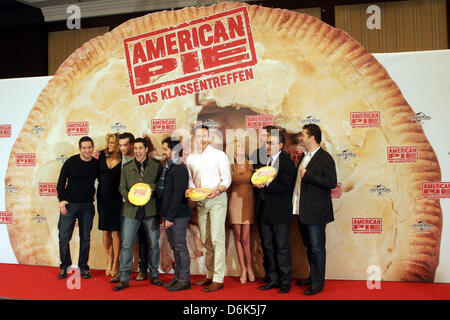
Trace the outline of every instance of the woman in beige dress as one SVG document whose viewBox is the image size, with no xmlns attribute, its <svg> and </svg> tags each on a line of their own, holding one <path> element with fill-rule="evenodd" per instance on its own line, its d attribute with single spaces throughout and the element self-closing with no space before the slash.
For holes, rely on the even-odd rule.
<svg viewBox="0 0 450 320">
<path fill-rule="evenodd" d="M 246 283 L 248 274 L 249 281 L 255 281 L 255 278 L 252 267 L 250 233 L 250 226 L 253 222 L 254 218 L 254 200 L 253 187 L 251 183 L 251 177 L 253 173 L 253 166 L 249 163 L 248 158 L 245 153 L 245 143 L 239 141 L 235 141 L 234 150 L 235 150 L 234 161 L 231 165 L 232 184 L 231 185 L 228 206 L 229 220 L 232 225 L 236 249 L 241 269 L 241 274 L 240 279 L 241 283 Z"/>
</svg>

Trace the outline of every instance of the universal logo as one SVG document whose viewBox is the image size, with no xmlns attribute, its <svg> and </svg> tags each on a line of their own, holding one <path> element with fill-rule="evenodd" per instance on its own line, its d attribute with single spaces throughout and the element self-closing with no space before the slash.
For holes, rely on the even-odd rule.
<svg viewBox="0 0 450 320">
<path fill-rule="evenodd" d="M 413 224 L 412 227 L 417 233 L 426 234 L 427 234 L 435 227 L 431 224 L 429 224 L 422 220 L 419 220 L 417 224 Z"/>
<path fill-rule="evenodd" d="M 45 132 L 45 129 L 38 125 L 36 125 L 30 130 L 37 135 L 39 135 L 44 132 Z"/>
<path fill-rule="evenodd" d="M 429 116 L 422 112 L 417 112 L 415 116 L 411 116 L 410 119 L 412 121 L 416 123 L 417 124 L 423 124 L 425 120 L 430 120 L 432 119 L 431 116 Z"/>
<path fill-rule="evenodd" d="M 18 190 L 19 189 L 13 186 L 15 185 L 10 184 L 9 185 L 5 187 L 5 192 L 8 193 L 16 193 Z"/>
<path fill-rule="evenodd" d="M 60 164 L 64 164 L 64 162 L 69 158 L 65 155 L 64 154 L 60 155 L 60 156 L 56 158 L 56 161 L 60 163 Z"/>
<path fill-rule="evenodd" d="M 220 124 L 212 119 L 208 119 L 204 121 L 203 122 L 204 125 L 209 127 L 210 128 L 219 128 L 220 126 Z"/>
<path fill-rule="evenodd" d="M 119 122 L 115 123 L 112 127 L 111 125 L 111 129 L 115 131 L 115 132 L 119 132 L 123 130 L 126 130 L 127 128 L 127 126 Z"/>
<path fill-rule="evenodd" d="M 378 185 L 370 189 L 371 192 L 376 194 L 377 196 L 381 196 L 386 193 L 391 193 L 391 189 L 390 189 L 383 185 Z"/>
<path fill-rule="evenodd" d="M 337 157 L 340 158 L 341 158 L 347 161 L 353 158 L 357 157 L 358 156 L 349 150 L 343 150 L 342 152 L 337 154 Z"/>
<path fill-rule="evenodd" d="M 48 219 L 44 217 L 39 214 L 38 214 L 32 218 L 33 221 L 39 224 L 42 222 L 48 221 L 46 220 Z"/>
<path fill-rule="evenodd" d="M 315 116 L 309 116 L 307 117 L 301 121 L 304 124 L 319 124 L 321 121 L 319 119 L 314 117 Z"/>
</svg>

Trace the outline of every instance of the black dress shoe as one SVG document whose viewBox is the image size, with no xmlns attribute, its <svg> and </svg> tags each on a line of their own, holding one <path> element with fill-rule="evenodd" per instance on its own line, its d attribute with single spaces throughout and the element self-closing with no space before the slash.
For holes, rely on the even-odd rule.
<svg viewBox="0 0 450 320">
<path fill-rule="evenodd" d="M 67 274 L 67 270 L 65 269 L 61 269 L 59 275 L 58 274 L 58 279 L 62 279 L 66 278 Z"/>
<path fill-rule="evenodd" d="M 153 278 L 149 281 L 153 284 L 157 286 L 163 286 L 163 282 L 157 277 Z"/>
<path fill-rule="evenodd" d="M 307 279 L 298 279 L 297 281 L 297 285 L 302 286 L 311 285 L 311 279 L 309 278 Z"/>
<path fill-rule="evenodd" d="M 172 286 L 179 281 L 177 280 L 175 278 L 173 279 L 168 283 L 163 284 L 164 289 L 165 288 L 168 288 Z"/>
<path fill-rule="evenodd" d="M 85 279 L 87 279 L 91 278 L 91 276 L 89 270 L 85 270 L 81 271 L 81 277 Z"/>
<path fill-rule="evenodd" d="M 178 281 L 167 289 L 169 290 L 167 291 L 177 291 L 186 290 L 191 288 L 191 284 L 189 283 L 184 283 L 180 281 Z"/>
<path fill-rule="evenodd" d="M 281 286 L 279 292 L 280 293 L 289 293 L 289 292 L 291 288 L 291 286 Z"/>
<path fill-rule="evenodd" d="M 268 290 L 274 288 L 278 288 L 280 287 L 277 283 L 273 282 L 268 282 L 267 284 L 259 287 L 260 290 Z"/>
<path fill-rule="evenodd" d="M 119 291 L 129 287 L 129 283 L 127 282 L 120 281 L 113 289 L 113 291 Z"/>
<path fill-rule="evenodd" d="M 314 295 L 322 291 L 324 289 L 321 287 L 309 287 L 308 289 L 304 291 L 304 294 L 307 295 Z"/>
</svg>

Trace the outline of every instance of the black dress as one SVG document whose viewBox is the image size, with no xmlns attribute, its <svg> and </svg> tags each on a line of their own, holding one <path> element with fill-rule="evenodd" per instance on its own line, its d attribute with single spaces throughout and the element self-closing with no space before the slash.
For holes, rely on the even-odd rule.
<svg viewBox="0 0 450 320">
<path fill-rule="evenodd" d="M 106 162 L 106 158 L 103 152 L 101 152 L 99 158 L 99 171 L 97 193 L 97 208 L 99 216 L 99 230 L 110 231 L 120 231 L 121 220 L 120 213 L 121 215 L 122 197 L 119 191 L 120 178 L 121 172 L 121 165 L 120 161 L 114 168 L 109 169 Z"/>
</svg>

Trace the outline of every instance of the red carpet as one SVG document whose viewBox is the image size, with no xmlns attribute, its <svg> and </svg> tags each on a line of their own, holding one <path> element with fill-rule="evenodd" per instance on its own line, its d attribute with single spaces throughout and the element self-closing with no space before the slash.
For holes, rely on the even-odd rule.
<svg viewBox="0 0 450 320">
<path fill-rule="evenodd" d="M 134 280 L 130 281 L 130 287 L 120 292 L 113 292 L 114 284 L 110 283 L 103 270 L 91 270 L 92 279 L 81 279 L 80 289 L 68 289 L 67 285 L 68 279 L 60 280 L 56 278 L 60 268 L 7 264 L 0 264 L 0 298 L 55 300 L 337 300 L 450 300 L 450 284 L 397 282 L 381 282 L 381 289 L 368 290 L 365 281 L 347 281 L 327 280 L 324 291 L 312 297 L 308 297 L 303 294 L 304 287 L 300 288 L 294 282 L 291 291 L 287 294 L 279 294 L 277 289 L 265 291 L 258 290 L 259 282 L 248 283 L 243 286 L 237 277 L 225 277 L 224 289 L 211 293 L 203 293 L 203 287 L 192 287 L 192 289 L 179 292 L 169 292 L 164 288 L 151 285 L 148 281 L 138 282 Z M 162 274 L 161 279 L 165 282 L 169 282 L 174 275 Z M 195 281 L 203 278 L 203 276 L 193 275 L 190 280 Z M 132 279 L 137 275 L 133 273 Z"/>
</svg>

